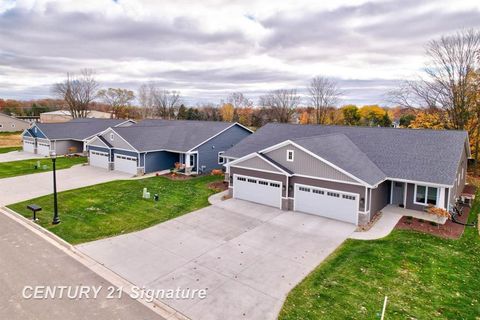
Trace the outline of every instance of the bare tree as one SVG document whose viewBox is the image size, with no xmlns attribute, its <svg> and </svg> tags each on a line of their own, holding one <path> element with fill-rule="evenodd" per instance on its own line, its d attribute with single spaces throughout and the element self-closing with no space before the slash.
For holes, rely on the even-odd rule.
<svg viewBox="0 0 480 320">
<path fill-rule="evenodd" d="M 65 101 L 73 118 L 83 118 L 87 117 L 91 102 L 97 97 L 97 91 L 99 87 L 99 83 L 95 79 L 93 70 L 87 69 L 83 69 L 78 77 L 73 74 L 67 73 L 67 78 L 64 82 L 55 84 L 53 88 L 53 91 L 57 96 Z"/>
<path fill-rule="evenodd" d="M 320 76 L 317 76 L 311 80 L 308 89 L 310 97 L 310 101 L 315 109 L 316 120 L 317 124 L 323 124 L 327 121 L 328 108 L 336 106 L 340 101 L 340 97 L 343 93 L 339 88 L 337 82 L 332 79 Z"/>
<path fill-rule="evenodd" d="M 104 103 L 108 105 L 113 116 L 114 114 L 117 119 L 122 108 L 123 109 L 131 106 L 131 104 L 135 98 L 134 92 L 130 90 L 126 89 L 118 88 L 109 88 L 107 89 L 103 89 L 98 92 L 98 96 Z"/>
<path fill-rule="evenodd" d="M 253 102 L 249 99 L 241 92 L 233 92 L 228 95 L 227 100 L 226 102 L 231 104 L 236 109 L 238 108 L 249 107 L 253 106 Z"/>
<path fill-rule="evenodd" d="M 282 123 L 286 123 L 290 122 L 292 117 L 295 112 L 297 107 L 300 102 L 300 98 L 297 94 L 296 89 L 281 89 L 272 91 L 260 97 L 259 102 L 264 108 L 270 111 L 271 115 L 271 119 Z"/>
<path fill-rule="evenodd" d="M 152 85 L 144 83 L 139 88 L 137 94 L 138 99 L 140 106 L 142 109 L 142 117 L 143 119 L 151 117 L 154 114 L 152 113 L 153 107 L 153 99 L 151 89 Z"/>
<path fill-rule="evenodd" d="M 180 91 L 168 91 L 170 90 L 155 88 L 157 87 L 153 86 L 151 88 L 152 99 L 154 107 L 157 111 L 157 114 L 164 119 L 173 119 L 175 116 L 175 110 L 179 107 L 180 101 Z"/>
</svg>

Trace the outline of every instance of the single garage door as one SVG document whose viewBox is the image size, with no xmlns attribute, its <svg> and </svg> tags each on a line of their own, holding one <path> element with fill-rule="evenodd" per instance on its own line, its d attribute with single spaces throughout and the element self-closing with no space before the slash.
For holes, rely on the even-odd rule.
<svg viewBox="0 0 480 320">
<path fill-rule="evenodd" d="M 23 151 L 31 153 L 34 153 L 35 151 L 35 143 L 34 141 L 24 140 L 23 143 Z"/>
<path fill-rule="evenodd" d="M 38 146 L 38 150 L 37 148 L 38 154 L 48 156 L 50 155 L 50 143 L 42 142 L 40 143 L 39 141 Z"/>
<path fill-rule="evenodd" d="M 356 225 L 358 222 L 358 200 L 359 195 L 357 194 L 347 193 L 334 190 L 319 188 L 305 185 L 295 184 L 294 205 L 294 210 L 326 217 L 338 220 L 352 223 Z"/>
<path fill-rule="evenodd" d="M 109 168 L 109 155 L 108 153 L 90 150 L 89 153 L 89 162 L 91 166 L 107 169 Z"/>
<path fill-rule="evenodd" d="M 138 158 L 129 156 L 121 155 L 115 155 L 114 162 L 114 170 L 132 174 L 137 174 L 137 159 Z"/>
<path fill-rule="evenodd" d="M 246 176 L 234 175 L 234 184 L 233 197 L 239 199 L 245 200 L 279 208 L 281 208 L 282 186 L 281 182 Z"/>
</svg>

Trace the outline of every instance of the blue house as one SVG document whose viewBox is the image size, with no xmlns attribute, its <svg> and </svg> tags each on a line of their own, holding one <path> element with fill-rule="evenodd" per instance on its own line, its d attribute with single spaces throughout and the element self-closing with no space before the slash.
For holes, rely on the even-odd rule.
<svg viewBox="0 0 480 320">
<path fill-rule="evenodd" d="M 237 123 L 206 121 L 169 120 L 146 120 L 128 127 L 114 127 L 106 130 L 88 142 L 89 165 L 112 170 L 120 171 L 136 175 L 160 171 L 173 168 L 177 165 L 184 174 L 198 174 L 221 168 L 224 162 L 223 153 L 252 133 L 249 129 Z"/>
</svg>

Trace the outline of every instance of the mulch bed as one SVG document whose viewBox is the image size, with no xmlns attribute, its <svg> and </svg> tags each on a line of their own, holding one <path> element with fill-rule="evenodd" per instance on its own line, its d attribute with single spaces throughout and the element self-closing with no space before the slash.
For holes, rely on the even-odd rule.
<svg viewBox="0 0 480 320">
<path fill-rule="evenodd" d="M 213 182 L 208 185 L 208 188 L 214 190 L 221 192 L 227 190 L 228 188 L 228 182 L 222 181 L 216 181 L 218 182 Z"/>
<path fill-rule="evenodd" d="M 191 179 L 197 175 L 193 175 L 175 174 L 167 173 L 159 176 L 165 177 L 171 180 L 187 180 Z"/>
<path fill-rule="evenodd" d="M 456 239 L 460 238 L 463 233 L 465 226 L 455 223 L 449 219 L 444 225 L 434 225 L 429 221 L 422 220 L 423 222 L 419 219 L 413 218 L 409 218 L 404 216 L 400 220 L 395 227 L 396 229 L 407 230 L 412 230 L 434 235 L 445 238 L 452 239 Z M 470 210 L 471 209 L 467 207 L 463 209 L 463 214 L 457 220 L 463 223 L 467 222 Z"/>
</svg>

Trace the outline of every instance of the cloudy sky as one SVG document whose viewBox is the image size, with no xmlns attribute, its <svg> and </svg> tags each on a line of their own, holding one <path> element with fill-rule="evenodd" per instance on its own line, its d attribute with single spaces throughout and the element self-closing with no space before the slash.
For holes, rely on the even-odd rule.
<svg viewBox="0 0 480 320">
<path fill-rule="evenodd" d="M 207 0 L 197 1 L 189 0 L 0 0 L 0 97 L 23 99 L 51 97 L 51 84 L 62 80 L 67 72 L 77 72 L 83 68 L 93 68 L 103 87 L 122 87 L 136 90 L 142 82 L 154 81 L 165 88 L 180 90 L 188 103 L 218 102 L 231 91 L 241 91 L 254 99 L 263 92 L 279 88 L 297 88 L 301 93 L 312 76 L 321 75 L 337 78 L 345 92 L 343 103 L 385 103 L 385 93 L 401 79 L 412 77 L 421 70 L 424 63 L 424 45 L 429 40 L 462 28 L 480 27 L 480 2 L 476 0 L 427 1 L 417 0 L 372 1 L 316 0 Z"/>
</svg>

